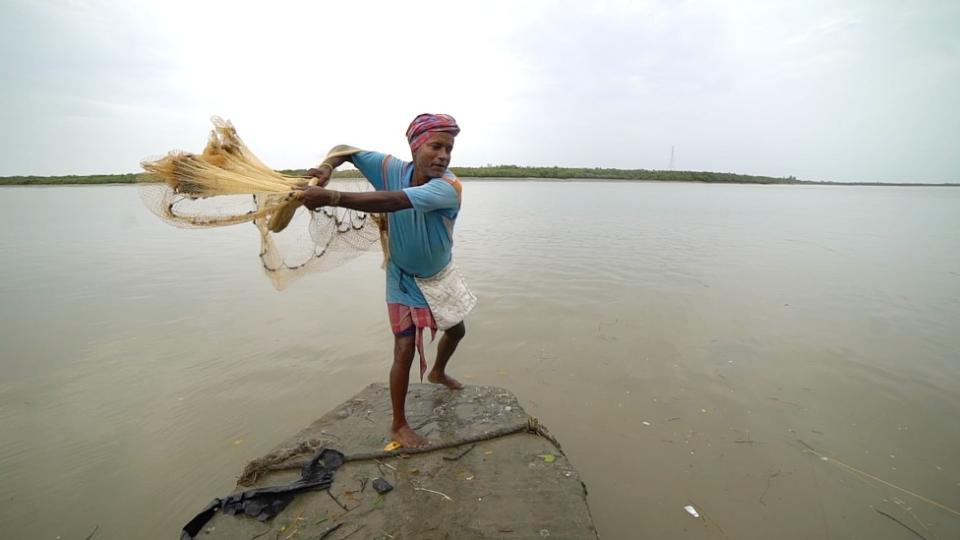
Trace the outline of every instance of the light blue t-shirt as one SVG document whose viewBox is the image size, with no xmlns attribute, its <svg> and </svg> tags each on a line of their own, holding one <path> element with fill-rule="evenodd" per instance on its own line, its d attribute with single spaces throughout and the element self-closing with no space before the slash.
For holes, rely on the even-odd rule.
<svg viewBox="0 0 960 540">
<path fill-rule="evenodd" d="M 382 153 L 362 151 L 351 155 L 353 163 L 378 191 L 404 191 L 414 206 L 410 209 L 388 213 L 390 258 L 386 268 L 386 299 L 388 303 L 398 303 L 414 307 L 429 307 L 413 277 L 430 277 L 446 267 L 452 258 L 453 227 L 460 208 L 459 180 L 448 169 L 441 178 L 433 178 L 421 186 L 411 187 L 413 164 Z"/>
</svg>

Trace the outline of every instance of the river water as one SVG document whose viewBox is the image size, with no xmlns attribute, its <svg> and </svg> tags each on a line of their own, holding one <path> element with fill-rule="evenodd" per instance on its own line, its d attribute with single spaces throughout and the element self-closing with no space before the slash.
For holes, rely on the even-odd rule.
<svg viewBox="0 0 960 540">
<path fill-rule="evenodd" d="M 929 539 L 960 536 L 960 188 L 700 185 L 679 183 L 467 181 L 456 237 L 458 261 L 480 300 L 450 371 L 466 383 L 505 386 L 558 437 L 589 488 L 589 504 L 602 538 L 910 538 L 908 526 Z M 170 228 L 144 209 L 134 186 L 0 188 L 0 537 L 83 539 L 99 526 L 96 538 L 170 538 L 211 499 L 229 492 L 243 466 L 373 381 L 385 381 L 392 356 L 378 256 L 372 252 L 330 272 L 310 276 L 277 293 L 259 268 L 257 235 L 249 224 L 211 231 Z M 685 505 L 697 507 L 703 519 L 688 516 Z"/>
</svg>

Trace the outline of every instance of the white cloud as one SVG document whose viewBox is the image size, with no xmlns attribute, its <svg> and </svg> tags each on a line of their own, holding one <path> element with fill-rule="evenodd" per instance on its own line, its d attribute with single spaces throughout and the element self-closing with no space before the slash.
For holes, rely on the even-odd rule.
<svg viewBox="0 0 960 540">
<path fill-rule="evenodd" d="M 658 1 L 433 3 L 427 2 L 282 2 L 94 1 L 32 2 L 12 0 L 0 7 L 0 65 L 5 83 L 0 92 L 0 175 L 120 172 L 135 170 L 139 159 L 174 148 L 200 149 L 213 113 L 232 119 L 250 146 L 270 165 L 296 168 L 314 163 L 330 146 L 344 142 L 396 153 L 406 152 L 402 133 L 412 116 L 425 111 L 453 113 L 464 127 L 454 161 L 463 164 L 503 163 L 664 168 L 674 144 L 682 167 L 843 180 L 960 180 L 960 165 L 952 148 L 960 147 L 960 109 L 954 96 L 960 94 L 960 7 L 951 2 L 925 2 L 922 8 L 893 2 L 679 2 Z"/>
</svg>

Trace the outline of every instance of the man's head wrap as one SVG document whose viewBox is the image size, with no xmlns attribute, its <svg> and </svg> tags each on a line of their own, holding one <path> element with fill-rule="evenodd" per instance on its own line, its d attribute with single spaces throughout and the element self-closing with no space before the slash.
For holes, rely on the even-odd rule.
<svg viewBox="0 0 960 540">
<path fill-rule="evenodd" d="M 406 133 L 407 138 L 413 152 L 414 152 L 429 139 L 432 133 L 441 132 L 451 133 L 454 137 L 459 134 L 460 129 L 455 120 L 452 116 L 444 114 L 428 114 L 424 113 L 417 116 L 411 123 Z"/>
</svg>

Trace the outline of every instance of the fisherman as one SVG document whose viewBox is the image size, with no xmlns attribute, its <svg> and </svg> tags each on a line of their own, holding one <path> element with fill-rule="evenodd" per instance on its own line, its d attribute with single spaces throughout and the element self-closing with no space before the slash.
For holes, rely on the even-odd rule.
<svg viewBox="0 0 960 540">
<path fill-rule="evenodd" d="M 461 132 L 454 118 L 445 114 L 421 114 L 414 119 L 407 129 L 406 136 L 412 152 L 412 163 L 379 152 L 359 151 L 340 157 L 329 157 L 307 174 L 318 179 L 317 186 L 305 189 L 304 205 L 311 210 L 325 206 L 338 206 L 366 212 L 387 214 L 386 300 L 391 328 L 394 335 L 394 358 L 390 373 L 390 388 L 393 416 L 391 435 L 400 446 L 415 448 L 428 446 L 429 442 L 409 425 L 405 415 L 405 402 L 415 350 L 419 353 L 421 380 L 427 367 L 423 349 L 423 329 L 428 328 L 435 334 L 442 313 L 444 319 L 439 326 L 443 333 L 438 345 L 437 357 L 427 379 L 457 391 L 464 386 L 446 372 L 447 364 L 465 334 L 463 319 L 475 301 L 452 262 L 453 227 L 461 206 L 462 184 L 448 168 L 455 138 Z M 325 188 L 334 170 L 345 161 L 351 161 L 377 191 L 362 193 L 333 191 Z M 432 292 L 436 287 L 445 298 L 460 298 L 449 305 L 430 305 L 422 289 Z M 329 154 L 337 153 L 342 147 L 336 147 Z"/>
</svg>

